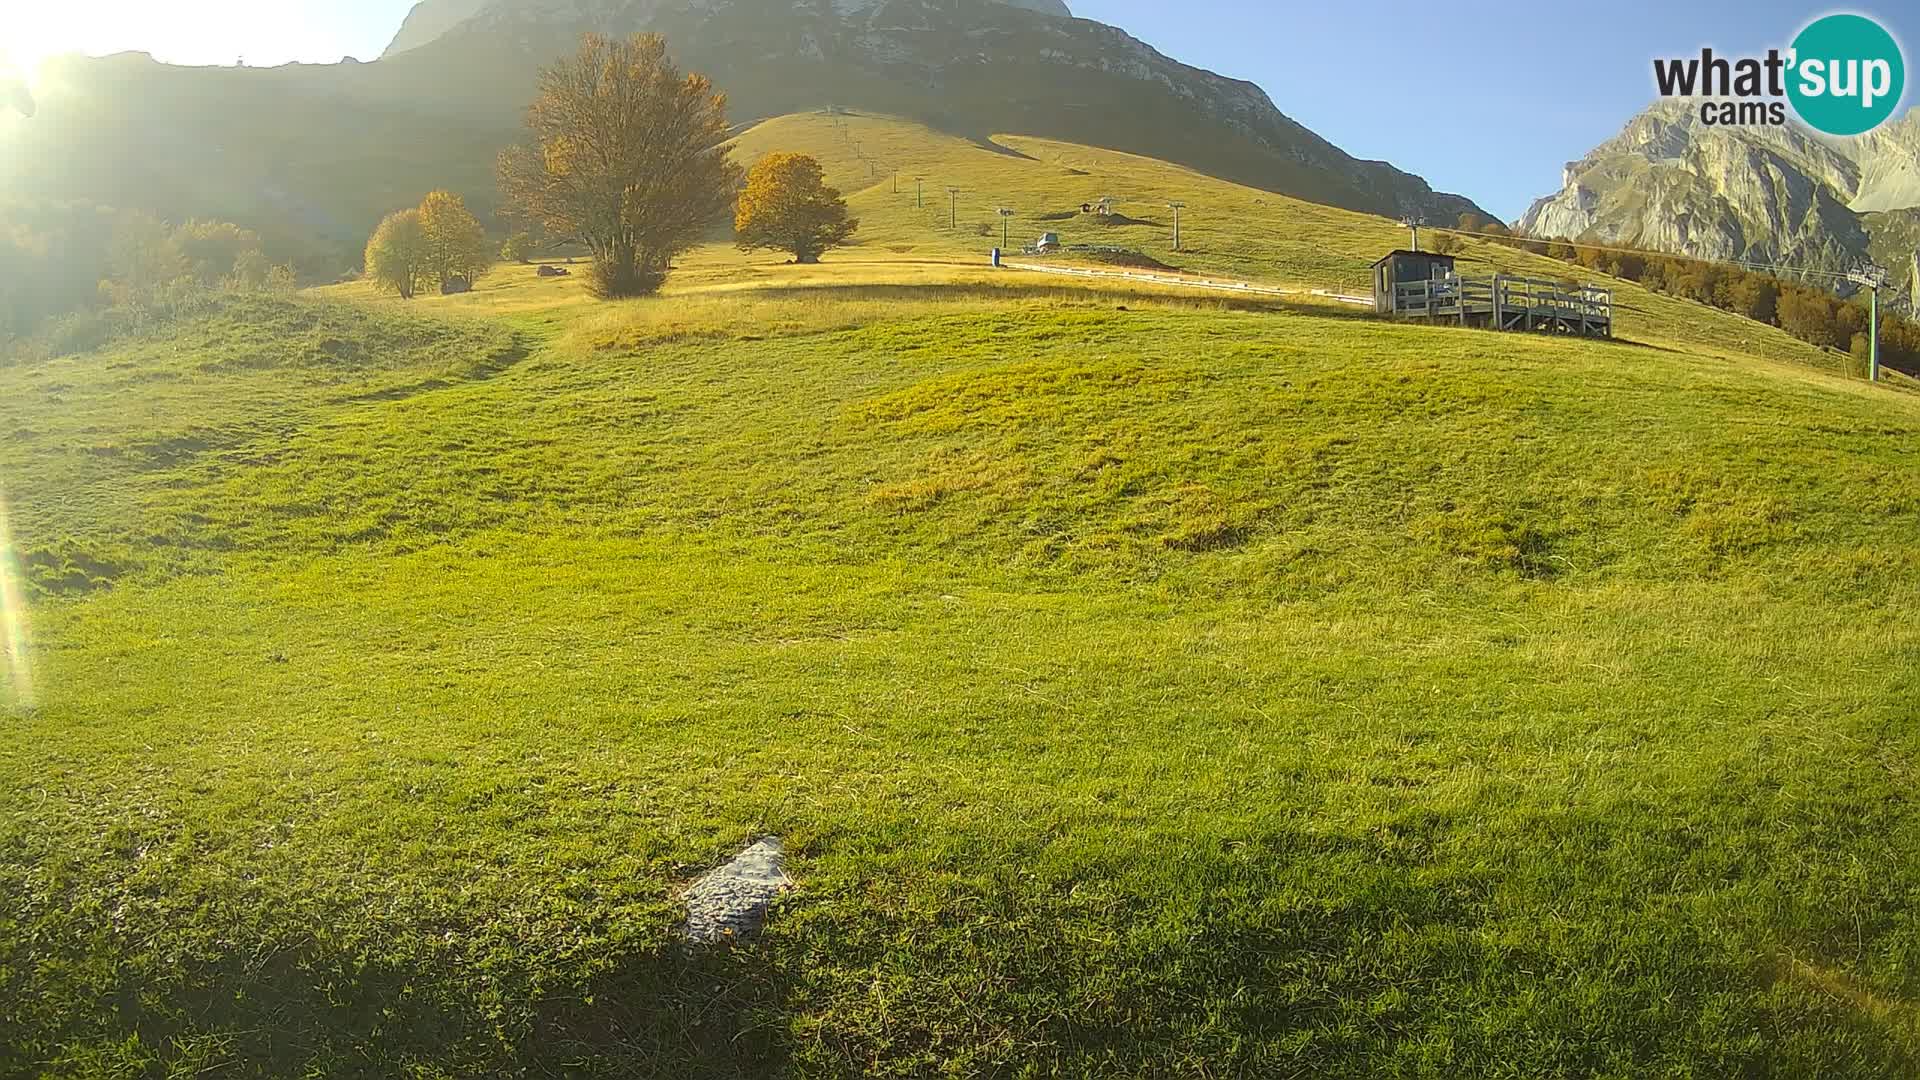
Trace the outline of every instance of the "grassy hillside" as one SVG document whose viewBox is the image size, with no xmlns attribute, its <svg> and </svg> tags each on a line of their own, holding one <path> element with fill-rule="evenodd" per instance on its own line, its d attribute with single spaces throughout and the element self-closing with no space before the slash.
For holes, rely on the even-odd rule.
<svg viewBox="0 0 1920 1080">
<path fill-rule="evenodd" d="M 17 587 L 0 718 L 0 1076 L 1900 1076 L 1920 1068 L 1920 815 L 1914 807 L 1920 655 L 1920 394 L 1843 378 L 1785 336 L 1694 306 L 1629 292 L 1636 341 L 1587 342 L 1383 323 L 1339 305 L 1268 303 L 993 271 L 883 187 L 856 192 L 867 243 L 815 268 L 715 248 L 693 254 L 662 298 L 607 306 L 508 266 L 467 296 L 399 304 L 348 286 L 301 298 L 234 301 L 98 353 L 0 368 L 0 473 Z M 1197 270 L 1322 285 L 1398 237 L 1387 222 L 1283 204 L 1259 225 L 1201 225 L 1240 188 L 1194 196 Z M 678 944 L 680 887 L 764 833 L 785 837 L 800 884 L 759 942 L 709 953 Z M 1033 161 L 998 155 L 969 172 L 1048 205 L 1085 184 L 1157 193 L 1178 171 L 1080 149 L 1071 174 L 1026 140 Z M 983 151 L 901 135 L 937 169 Z"/>
<path fill-rule="evenodd" d="M 1315 204 L 1215 179 L 1165 162 L 1094 148 L 1019 136 L 996 136 L 991 145 L 970 143 L 905 121 L 883 117 L 810 115 L 780 117 L 745 131 L 736 143 L 745 161 L 775 150 L 797 150 L 817 156 L 863 222 L 861 257 L 961 257 L 982 259 L 1001 239 L 999 208 L 1016 210 L 1010 229 L 1016 250 L 1051 230 L 1068 243 L 1128 246 L 1181 270 L 1281 285 L 1315 286 L 1364 295 L 1371 293 L 1370 265 L 1382 255 L 1410 242 L 1407 228 L 1383 218 Z M 1807 346 L 1781 331 L 1701 305 L 1488 242 L 1468 241 L 1460 257 L 1463 271 L 1526 273 L 1554 280 L 1574 274 L 1615 288 L 1619 334 L 1649 344 L 1809 363 L 1835 370 L 1852 370 L 1851 359 Z M 1139 224 L 1108 225 L 1078 210 L 1111 195 L 1121 216 Z M 1183 251 L 1173 252 L 1170 201 L 1183 201 Z M 915 207 L 914 176 L 924 177 L 922 206 Z M 951 213 L 946 188 L 962 188 Z"/>
</svg>

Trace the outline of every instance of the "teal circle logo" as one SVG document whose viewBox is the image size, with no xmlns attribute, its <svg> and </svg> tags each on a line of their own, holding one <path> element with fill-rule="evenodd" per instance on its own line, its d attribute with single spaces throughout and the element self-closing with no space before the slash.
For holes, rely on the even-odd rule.
<svg viewBox="0 0 1920 1080">
<path fill-rule="evenodd" d="M 1868 132 L 1890 119 L 1905 95 L 1905 64 L 1898 42 L 1878 22 L 1860 15 L 1840 14 L 1825 16 L 1806 27 L 1795 40 L 1788 94 L 1795 110 L 1804 122 L 1822 133 L 1850 137 Z"/>
</svg>

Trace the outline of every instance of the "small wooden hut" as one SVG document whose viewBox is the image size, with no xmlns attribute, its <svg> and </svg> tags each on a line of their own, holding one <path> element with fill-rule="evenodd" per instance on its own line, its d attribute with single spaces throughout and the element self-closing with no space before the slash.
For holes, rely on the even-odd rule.
<svg viewBox="0 0 1920 1080">
<path fill-rule="evenodd" d="M 1439 281 L 1454 276 L 1456 260 L 1453 256 L 1419 251 L 1395 250 L 1373 264 L 1375 308 L 1378 313 L 1389 314 L 1395 311 L 1394 300 L 1399 284 Z"/>
</svg>

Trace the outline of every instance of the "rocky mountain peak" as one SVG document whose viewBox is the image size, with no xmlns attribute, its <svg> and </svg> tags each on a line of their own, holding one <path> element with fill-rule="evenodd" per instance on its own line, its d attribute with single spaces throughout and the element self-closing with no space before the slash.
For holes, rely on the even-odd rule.
<svg viewBox="0 0 1920 1080">
<path fill-rule="evenodd" d="M 577 21 L 599 15 L 612 21 L 651 17 L 673 4 L 673 0 L 418 0 L 382 56 L 391 57 L 429 44 L 476 16 L 489 11 L 504 15 L 544 15 Z M 1064 0 L 982 0 L 1056 17 L 1072 17 L 1072 12 Z M 883 6 L 891 0 L 825 0 L 832 12 L 847 16 Z M 691 10 L 717 7 L 715 0 L 678 0 L 677 6 Z M 806 0 L 779 0 L 786 5 L 799 8 L 810 7 Z"/>
<path fill-rule="evenodd" d="M 740 122 L 833 105 L 907 117 L 982 141 L 1004 131 L 1076 141 L 1178 162 L 1223 178 L 1352 209 L 1449 221 L 1480 210 L 1463 197 L 1434 192 L 1424 181 L 1381 162 L 1359 161 L 1281 113 L 1259 86 L 1180 63 L 1116 27 L 1076 17 L 1057 0 L 425 0 L 410 22 L 421 34 L 479 5 L 439 37 L 382 61 L 409 101 L 456 98 L 468 109 L 483 103 L 507 116 L 525 103 L 538 65 L 571 51 L 580 33 L 664 33 L 679 64 L 710 76 L 728 93 L 730 116 Z"/>
<path fill-rule="evenodd" d="M 1629 121 L 1620 133 L 1566 168 L 1561 190 L 1537 201 L 1516 225 L 1535 236 L 1591 239 L 1718 259 L 1742 259 L 1839 269 L 1894 256 L 1920 210 L 1920 112 L 1912 112 L 1866 137 L 1833 139 L 1792 123 L 1781 127 L 1727 127 L 1703 123 L 1696 100 L 1675 99 L 1659 102 Z"/>
<path fill-rule="evenodd" d="M 486 7 L 492 0 L 419 0 L 409 11 L 396 35 L 382 54 L 382 58 L 391 57 L 423 46 L 439 38 Z"/>
</svg>

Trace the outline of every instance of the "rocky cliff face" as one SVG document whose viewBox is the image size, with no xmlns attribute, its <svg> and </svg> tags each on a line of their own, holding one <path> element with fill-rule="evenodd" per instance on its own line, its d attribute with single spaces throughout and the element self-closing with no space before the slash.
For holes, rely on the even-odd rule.
<svg viewBox="0 0 1920 1080">
<path fill-rule="evenodd" d="M 439 38 L 486 7 L 491 0 L 420 0 L 409 12 L 400 29 L 382 55 L 384 59 L 425 45 Z"/>
<path fill-rule="evenodd" d="M 1912 109 L 1901 119 L 1861 139 L 1855 161 L 1859 167 L 1859 187 L 1850 205 L 1852 209 L 1863 212 L 1900 210 L 1920 207 L 1920 109 Z"/>
<path fill-rule="evenodd" d="M 437 41 L 394 58 L 397 66 L 444 72 L 444 77 L 417 79 L 427 93 L 457 91 L 474 101 L 510 87 L 516 107 L 528 97 L 524 86 L 497 73 L 569 51 L 580 33 L 662 32 L 682 65 L 709 74 L 727 91 L 735 119 L 746 120 L 832 104 L 911 117 L 979 139 L 1004 131 L 1063 138 L 1180 162 L 1219 176 L 1317 201 L 1386 214 L 1417 213 L 1448 222 L 1479 209 L 1462 197 L 1436 193 L 1420 179 L 1384 163 L 1357 160 L 1282 114 L 1259 87 L 1176 62 L 1115 27 L 1073 17 L 1059 0 L 571 0 L 492 0 Z M 465 78 L 477 55 L 489 58 L 490 86 Z"/>
<path fill-rule="evenodd" d="M 409 12 L 400 30 L 382 55 L 390 57 L 418 48 L 438 39 L 489 7 L 536 7 L 540 0 L 451 0 L 419 0 Z M 1056 17 L 1072 17 L 1072 12 L 1063 0 L 997 0 L 1010 6 Z M 833 0 L 834 7 L 843 13 L 850 13 L 881 6 L 887 0 Z M 627 5 L 629 15 L 634 13 L 631 5 Z"/>
<path fill-rule="evenodd" d="M 1676 99 L 1658 104 L 1632 120 L 1621 133 L 1567 168 L 1561 191 L 1537 201 L 1516 225 L 1526 233 L 1546 237 L 1584 238 L 1717 259 L 1737 259 L 1848 269 L 1881 252 L 1886 213 L 1920 206 L 1920 112 L 1915 112 L 1867 137 L 1831 140 L 1800 128 L 1732 128 L 1702 125 L 1695 105 Z"/>
</svg>

